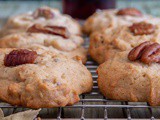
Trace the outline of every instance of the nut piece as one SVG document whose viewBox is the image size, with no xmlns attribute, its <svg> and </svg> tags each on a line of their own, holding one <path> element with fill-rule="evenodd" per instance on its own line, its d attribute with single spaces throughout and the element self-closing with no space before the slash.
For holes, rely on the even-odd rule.
<svg viewBox="0 0 160 120">
<path fill-rule="evenodd" d="M 138 9 L 134 8 L 123 8 L 125 9 L 120 9 L 117 13 L 117 15 L 123 15 L 136 16 L 142 16 L 141 10 L 140 12 Z"/>
<path fill-rule="evenodd" d="M 153 25 L 149 23 L 143 22 L 139 22 L 141 23 L 135 23 L 131 26 L 129 28 L 131 32 L 135 35 L 142 35 L 146 34 L 146 35 L 154 33 L 156 28 L 155 25 Z"/>
<path fill-rule="evenodd" d="M 70 34 L 67 28 L 59 26 L 41 26 L 40 24 L 36 24 L 34 25 L 29 28 L 28 28 L 27 32 L 36 33 L 43 33 L 47 34 L 58 35 L 64 38 L 69 38 L 70 36 Z"/>
<path fill-rule="evenodd" d="M 34 12 L 32 13 L 34 14 L 32 14 L 35 19 L 40 18 L 38 17 L 43 17 L 47 19 L 51 19 L 54 18 L 54 14 L 51 10 L 44 8 L 39 8 Z"/>
<path fill-rule="evenodd" d="M 142 43 L 138 46 L 131 50 L 128 55 L 128 59 L 132 61 L 140 60 L 141 61 L 146 64 L 150 64 L 154 62 L 156 63 L 160 63 L 160 44 L 151 42 L 149 41 Z"/>
<path fill-rule="evenodd" d="M 45 28 L 51 30 L 51 33 L 57 35 L 59 35 L 65 38 L 69 38 L 70 34 L 67 28 L 66 27 L 58 26 L 45 26 Z"/>
<path fill-rule="evenodd" d="M 128 59 L 132 61 L 134 61 L 140 59 L 142 51 L 146 48 L 145 47 L 152 44 L 153 43 L 148 41 L 146 42 L 145 42 L 134 48 L 129 52 Z"/>
<path fill-rule="evenodd" d="M 34 51 L 30 51 L 25 49 L 20 49 L 18 50 L 14 50 L 10 52 L 10 53 L 5 56 L 4 61 L 4 65 L 8 67 L 11 66 L 15 66 L 25 64 L 33 64 L 35 59 L 36 59 L 37 55 L 37 52 Z"/>
</svg>

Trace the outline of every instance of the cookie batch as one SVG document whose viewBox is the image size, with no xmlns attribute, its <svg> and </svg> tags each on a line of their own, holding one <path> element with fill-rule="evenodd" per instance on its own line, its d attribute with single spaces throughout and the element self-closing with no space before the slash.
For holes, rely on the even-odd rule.
<svg viewBox="0 0 160 120">
<path fill-rule="evenodd" d="M 84 39 L 80 36 L 81 34 L 81 28 L 78 22 L 69 16 L 62 14 L 57 10 L 53 8 L 45 7 L 41 7 L 30 13 L 26 13 L 9 18 L 6 24 L 0 31 L 0 59 L 1 63 L 0 68 L 1 73 L 0 78 L 0 100 L 4 101 L 12 105 L 16 105 L 31 108 L 46 108 L 61 107 L 75 104 L 80 100 L 79 96 L 80 94 L 90 92 L 92 89 L 93 83 L 91 74 L 87 68 L 82 64 L 85 64 L 87 59 L 87 50 L 81 45 L 84 43 Z"/>
<path fill-rule="evenodd" d="M 98 11 L 87 19 L 82 26 L 75 20 L 69 16 L 62 14 L 59 10 L 45 6 L 45 7 L 38 8 L 32 12 L 26 13 L 9 18 L 7 22 L 0 31 L 0 95 L 0 100 L 4 101 L 11 104 L 31 108 L 44 108 L 63 107 L 69 105 L 73 105 L 81 99 L 78 95 L 92 91 L 93 85 L 92 75 L 85 65 L 87 58 L 87 52 L 99 65 L 97 70 L 98 78 L 98 86 L 101 93 L 108 99 L 120 100 L 134 102 L 148 102 L 151 106 L 156 106 L 160 105 L 160 97 L 159 93 L 160 81 L 159 73 L 160 69 L 160 18 L 152 17 L 154 16 L 144 14 L 139 10 L 135 8 L 129 8 L 105 10 Z M 84 40 L 82 33 L 88 35 L 90 39 L 88 51 L 84 46 L 83 48 Z"/>
</svg>

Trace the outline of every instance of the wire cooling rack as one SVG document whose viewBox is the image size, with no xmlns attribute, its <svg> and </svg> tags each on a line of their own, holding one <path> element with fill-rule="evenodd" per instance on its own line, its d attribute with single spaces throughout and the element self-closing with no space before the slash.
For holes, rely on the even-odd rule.
<svg viewBox="0 0 160 120">
<path fill-rule="evenodd" d="M 60 107 L 58 108 L 42 109 L 39 115 L 42 119 L 59 119 L 57 120 L 66 119 L 82 119 L 80 120 L 89 119 L 102 119 L 106 120 L 111 118 L 113 119 L 117 118 L 126 119 L 130 120 L 135 118 L 139 119 L 144 118 L 154 120 L 152 119 L 160 118 L 160 107 L 152 107 L 147 104 L 148 103 L 136 102 L 131 102 L 112 100 L 108 99 L 104 97 L 101 94 L 98 89 L 97 80 L 98 76 L 97 75 L 96 70 L 98 66 L 96 62 L 94 62 L 89 56 L 87 61 L 86 66 L 92 74 L 93 80 L 93 90 L 89 93 L 87 93 L 80 95 L 80 101 L 76 104 L 72 106 Z M 7 115 L 26 110 L 26 108 L 16 107 L 18 106 L 12 106 L 8 104 L 0 103 L 0 108 L 2 108 L 6 115 Z M 85 47 L 88 47 L 88 44 L 86 44 Z"/>
</svg>

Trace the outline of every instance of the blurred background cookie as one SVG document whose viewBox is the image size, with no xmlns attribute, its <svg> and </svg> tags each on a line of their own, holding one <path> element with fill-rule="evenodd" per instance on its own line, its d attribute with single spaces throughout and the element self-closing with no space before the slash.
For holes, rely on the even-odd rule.
<svg viewBox="0 0 160 120">
<path fill-rule="evenodd" d="M 102 31 L 97 32 L 99 31 L 93 33 L 90 38 L 90 43 L 89 52 L 92 58 L 100 64 L 107 60 L 111 58 L 115 55 L 115 53 L 132 49 L 133 48 L 143 42 L 147 41 L 151 41 L 160 43 L 160 27 L 158 24 L 156 25 L 151 22 L 150 23 L 146 22 L 140 22 L 138 23 L 133 23 L 132 25 L 128 26 L 125 25 L 117 27 L 118 28 L 108 28 Z"/>
<path fill-rule="evenodd" d="M 46 7 L 37 8 L 35 11 L 15 16 L 9 18 L 7 22 L 4 26 L 0 32 L 0 35 L 1 37 L 12 33 L 23 32 L 34 24 L 49 25 L 53 25 L 66 27 L 69 31 L 69 32 L 73 34 L 80 35 L 81 33 L 81 29 L 79 23 L 70 17 L 70 16 L 59 13 L 61 12 L 57 9 L 51 8 L 44 6 Z"/>
<path fill-rule="evenodd" d="M 83 31 L 88 34 L 89 34 L 95 31 L 99 31 L 103 29 L 109 28 L 116 27 L 124 25 L 131 25 L 133 23 L 137 22 L 148 21 L 148 20 L 152 21 L 152 19 L 157 19 L 153 21 L 155 21 L 159 23 L 160 25 L 160 20 L 159 18 L 155 18 L 149 15 L 144 14 L 139 10 L 135 8 L 125 8 L 121 9 L 116 9 L 104 10 L 100 10 L 95 13 L 86 20 L 84 24 Z"/>
<path fill-rule="evenodd" d="M 25 32 L 15 33 L 2 37 L 0 40 L 0 47 L 3 48 L 26 48 L 26 46 L 28 46 L 32 45 L 32 49 L 33 48 L 33 44 L 35 44 L 39 45 L 38 47 L 43 49 L 45 46 L 45 49 L 50 50 L 54 53 L 52 54 L 61 54 L 65 55 L 69 57 L 73 57 L 78 56 L 82 59 L 83 63 L 85 63 L 87 58 L 87 51 L 82 45 L 84 42 L 83 38 L 81 37 L 70 33 L 67 28 L 63 27 L 55 26 L 43 26 L 39 24 L 36 24 L 32 26 Z M 40 47 L 41 44 L 42 47 Z M 46 48 L 49 47 L 51 48 Z"/>
</svg>

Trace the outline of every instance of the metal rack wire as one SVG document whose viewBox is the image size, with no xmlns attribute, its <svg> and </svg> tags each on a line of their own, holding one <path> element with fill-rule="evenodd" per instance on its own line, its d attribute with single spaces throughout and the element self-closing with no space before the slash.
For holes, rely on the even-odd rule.
<svg viewBox="0 0 160 120">
<path fill-rule="evenodd" d="M 75 118 L 83 120 L 87 118 L 93 118 L 95 119 L 100 118 L 106 120 L 110 118 L 124 118 L 130 120 L 133 118 L 145 118 L 150 119 L 152 120 L 156 118 L 160 118 L 160 107 L 156 106 L 157 107 L 152 107 L 150 106 L 146 103 L 135 103 L 123 101 L 111 100 L 106 98 L 101 95 L 98 89 L 97 80 L 98 76 L 97 75 L 96 70 L 98 66 L 89 56 L 87 63 L 86 62 L 86 67 L 89 69 L 92 74 L 93 80 L 93 84 L 94 84 L 92 92 L 83 94 L 79 97 L 81 98 L 79 102 L 79 103 L 76 104 L 72 106 L 60 107 L 59 107 L 56 113 L 56 115 L 52 116 L 53 114 L 53 112 L 50 113 L 52 114 L 50 118 L 54 118 L 60 120 L 66 118 L 70 118 L 70 119 L 74 116 L 68 116 L 68 112 L 66 116 L 65 112 L 72 111 L 70 114 L 70 115 L 76 112 L 76 115 L 73 117 Z M 1 104 L 0 102 L 0 108 L 2 108 L 13 109 L 11 113 L 10 114 L 14 113 L 20 107 L 16 106 L 12 106 L 8 104 Z M 123 114 L 119 117 L 118 117 L 115 115 L 119 113 L 120 112 Z M 55 109 L 57 109 L 58 108 L 49 108 L 51 109 L 47 109 L 47 111 Z M 144 112 L 147 115 L 139 115 Z M 48 118 L 48 112 L 47 115 L 44 117 L 42 118 Z M 141 112 L 139 113 L 137 112 L 139 108 Z M 135 111 L 138 114 L 136 115 L 135 116 Z M 79 111 L 74 110 L 76 109 L 79 109 Z M 88 115 L 90 114 L 94 113 L 93 114 L 95 115 Z M 65 109 L 69 109 L 70 110 L 65 110 Z M 117 111 L 118 109 L 119 111 L 119 112 Z M 20 109 L 23 110 L 25 109 Z M 101 110 L 96 110 L 99 109 Z M 112 112 L 112 116 L 111 114 Z"/>
</svg>

